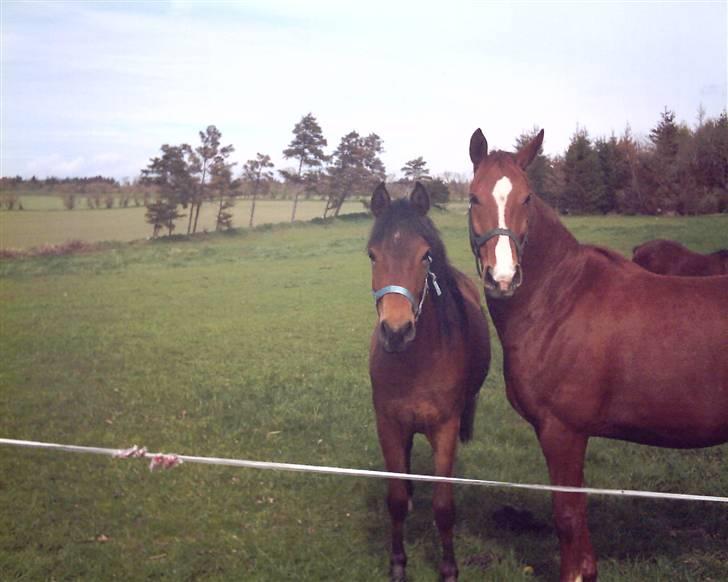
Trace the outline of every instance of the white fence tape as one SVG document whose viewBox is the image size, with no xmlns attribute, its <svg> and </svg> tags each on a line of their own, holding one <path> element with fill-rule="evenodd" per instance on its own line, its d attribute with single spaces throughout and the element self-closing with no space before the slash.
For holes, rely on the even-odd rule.
<svg viewBox="0 0 728 582">
<path fill-rule="evenodd" d="M 728 497 L 718 496 L 619 489 L 584 488 L 536 484 L 528 484 L 464 478 L 402 473 L 299 464 L 256 461 L 237 459 L 180 455 L 172 455 L 160 453 L 148 453 L 143 449 L 116 449 L 40 442 L 0 438 L 0 444 L 22 447 L 80 453 L 98 454 L 122 458 L 139 457 L 165 459 L 173 458 L 186 463 L 193 463 L 292 472 L 298 472 L 387 479 L 405 479 L 413 481 L 442 482 L 457 484 L 557 492 L 582 493 L 594 495 L 624 496 L 633 497 L 728 503 Z M 128 454 L 132 451 L 144 451 L 144 454 Z"/>
</svg>

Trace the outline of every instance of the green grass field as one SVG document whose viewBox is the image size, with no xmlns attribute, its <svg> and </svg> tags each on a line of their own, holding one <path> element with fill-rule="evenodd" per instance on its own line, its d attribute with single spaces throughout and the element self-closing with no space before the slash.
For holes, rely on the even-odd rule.
<svg viewBox="0 0 728 582">
<path fill-rule="evenodd" d="M 152 227 L 145 221 L 145 207 L 136 207 L 89 210 L 83 200 L 79 198 L 78 207 L 72 211 L 64 210 L 60 196 L 21 196 L 25 211 L 0 211 L 0 249 L 26 249 L 47 244 L 60 244 L 72 239 L 91 243 L 102 241 L 129 241 L 148 238 L 152 235 Z M 290 222 L 292 209 L 292 201 L 258 200 L 253 225 Z M 295 219 L 305 221 L 322 216 L 326 202 L 318 200 L 300 200 Z M 198 232 L 215 230 L 217 207 L 214 203 L 203 205 L 198 224 Z M 251 204 L 250 200 L 238 200 L 233 210 L 233 226 L 238 227 L 248 227 Z M 343 214 L 362 212 L 364 208 L 359 201 L 345 202 L 341 210 Z M 188 218 L 178 219 L 175 234 L 186 234 Z"/>
<path fill-rule="evenodd" d="M 118 448 L 139 444 L 155 451 L 377 469 L 383 468 L 375 432 L 367 369 L 367 343 L 375 318 L 364 246 L 371 221 L 363 219 L 237 231 L 229 234 L 113 245 L 97 253 L 0 262 L 0 432 L 3 437 Z M 0 447 L 0 580 L 385 580 L 388 570 L 388 519 L 383 481 L 192 465 L 150 474 L 145 462 Z M 728 508 L 717 504 L 596 497 L 590 499 L 590 523 L 603 581 L 724 581 L 728 573 Z M 458 487 L 456 546 L 463 581 L 555 580 L 558 576 L 558 545 L 550 521 L 550 496 L 536 492 Z M 728 491 L 727 446 L 677 452 L 593 438 L 589 447 L 586 474 L 590 486 L 725 495 Z M 545 464 L 530 426 L 513 411 L 505 399 L 499 345 L 494 337 L 494 362 L 480 399 L 473 442 L 460 450 L 456 474 L 472 478 L 547 483 Z M 728 245 L 728 216 L 690 218 L 570 218 L 566 222 L 580 240 L 606 244 L 626 254 L 639 242 L 658 236 L 676 238 L 703 252 Z M 439 549 L 430 506 L 431 486 L 419 484 L 406 534 L 411 582 L 436 581 Z M 456 265 L 473 273 L 463 209 L 434 214 Z M 494 517 L 506 504 L 532 513 L 536 527 L 521 530 Z M 415 443 L 413 471 L 431 472 L 429 449 L 423 438 Z"/>
</svg>

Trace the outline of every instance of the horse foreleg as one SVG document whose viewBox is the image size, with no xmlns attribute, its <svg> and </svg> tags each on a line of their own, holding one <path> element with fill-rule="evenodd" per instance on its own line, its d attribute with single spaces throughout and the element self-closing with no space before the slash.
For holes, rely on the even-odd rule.
<svg viewBox="0 0 728 582">
<path fill-rule="evenodd" d="M 449 483 L 435 483 L 433 497 L 433 511 L 442 546 L 442 558 L 439 569 L 442 580 L 449 582 L 454 582 L 458 577 L 458 570 L 455 557 L 453 539 L 453 532 L 455 520 L 455 507 L 453 495 L 453 486 Z M 434 454 L 435 474 L 439 476 L 452 477 L 456 453 L 459 428 L 459 418 L 456 418 L 442 426 L 432 436 L 428 435 Z"/>
<path fill-rule="evenodd" d="M 410 494 L 408 490 L 408 482 L 400 479 L 388 479 L 388 488 L 387 503 L 391 521 L 391 538 L 390 577 L 392 581 L 400 582 L 405 580 L 405 571 L 407 559 L 404 547 L 404 522 L 408 512 L 410 501 Z M 400 473 L 409 472 L 409 453 L 411 449 L 412 435 L 402 436 L 398 430 L 378 425 L 380 444 L 384 458 L 387 471 Z"/>
<path fill-rule="evenodd" d="M 561 563 L 561 582 L 591 582 L 596 580 L 597 576 L 596 560 L 589 536 L 587 513 L 587 499 L 585 494 L 554 492 L 552 497 L 554 519 L 560 543 Z M 538 433 L 540 443 L 547 462 L 551 483 L 557 485 L 579 487 L 583 486 L 583 467 L 588 437 L 577 433 L 567 427 L 557 420 L 551 419 L 543 423 Z"/>
<path fill-rule="evenodd" d="M 411 434 L 408 439 L 406 443 L 405 453 L 406 463 L 406 472 L 411 474 L 411 455 L 413 446 L 414 434 Z M 412 499 L 414 492 L 414 482 L 410 480 L 405 481 L 409 499 L 408 502 L 408 510 L 411 511 L 413 507 Z"/>
</svg>

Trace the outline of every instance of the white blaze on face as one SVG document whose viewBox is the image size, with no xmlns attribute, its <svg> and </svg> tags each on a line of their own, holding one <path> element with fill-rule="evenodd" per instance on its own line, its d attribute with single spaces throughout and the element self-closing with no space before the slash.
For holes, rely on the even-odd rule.
<svg viewBox="0 0 728 582">
<path fill-rule="evenodd" d="M 514 277 L 516 270 L 516 266 L 513 259 L 509 237 L 502 235 L 498 235 L 495 253 L 496 261 L 492 273 L 494 280 L 498 282 L 509 283 Z M 497 205 L 498 213 L 498 228 L 507 229 L 505 218 L 505 211 L 508 197 L 512 189 L 512 184 L 508 177 L 504 176 L 497 181 L 493 189 L 492 195 Z"/>
</svg>

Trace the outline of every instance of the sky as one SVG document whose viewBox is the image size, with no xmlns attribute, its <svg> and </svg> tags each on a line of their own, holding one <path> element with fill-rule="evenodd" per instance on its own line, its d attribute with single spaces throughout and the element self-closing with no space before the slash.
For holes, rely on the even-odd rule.
<svg viewBox="0 0 728 582">
<path fill-rule="evenodd" d="M 0 0 L 0 176 L 105 176 L 134 179 L 164 144 L 199 143 L 198 132 L 213 123 L 222 132 L 224 144 L 233 143 L 239 168 L 259 152 L 270 155 L 278 170 L 295 165 L 281 157 L 297 121 L 310 111 L 318 119 L 331 153 L 346 132 L 376 133 L 384 140 L 386 172 L 398 175 L 406 161 L 423 156 L 432 174 L 471 172 L 467 146 L 473 130 L 482 127 L 491 148 L 512 149 L 518 135 L 535 127 L 545 128 L 545 153 L 562 154 L 578 126 L 594 137 L 622 134 L 628 123 L 634 135 L 645 139 L 666 106 L 688 125 L 694 125 L 701 105 L 708 117 L 720 115 L 728 100 L 728 2 L 591 2 L 339 1 L 149 2 L 43 2 Z"/>
</svg>

